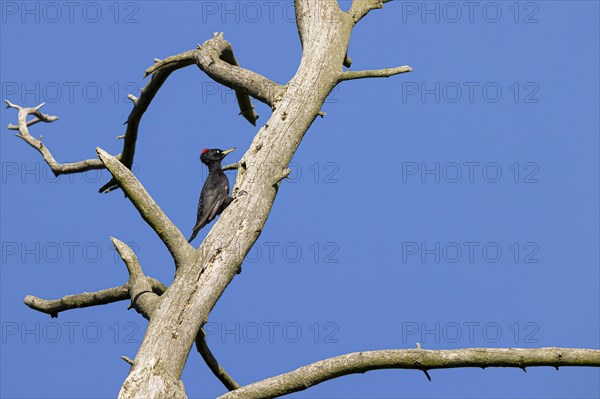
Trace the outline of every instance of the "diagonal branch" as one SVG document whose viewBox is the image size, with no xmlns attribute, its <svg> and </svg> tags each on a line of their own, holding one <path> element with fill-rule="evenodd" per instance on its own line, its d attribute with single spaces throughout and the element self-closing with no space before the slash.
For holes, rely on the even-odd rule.
<svg viewBox="0 0 600 399">
<path fill-rule="evenodd" d="M 41 113 L 40 110 L 44 103 L 32 108 L 27 108 L 16 105 L 5 99 L 8 108 L 13 108 L 18 110 L 18 125 L 9 124 L 7 127 L 12 130 L 19 130 L 17 137 L 21 138 L 40 153 L 47 164 L 48 164 L 55 176 L 66 174 L 84 172 L 89 170 L 102 169 L 104 168 L 103 164 L 97 159 L 92 159 L 74 163 L 58 163 L 55 159 L 50 151 L 42 142 L 42 136 L 38 140 L 29 133 L 28 127 L 41 122 L 50 123 L 58 120 L 58 117 Z M 33 115 L 37 118 L 27 121 L 28 115 Z"/>
<path fill-rule="evenodd" d="M 176 268 L 190 257 L 193 253 L 194 249 L 187 241 L 181 232 L 165 214 L 156 203 L 146 190 L 129 169 L 118 160 L 99 148 L 95 149 L 100 159 L 113 176 L 115 180 L 123 190 L 129 199 L 139 212 L 142 217 L 158 235 L 165 245 L 173 257 L 175 261 Z"/>
<path fill-rule="evenodd" d="M 112 236 L 111 241 L 125 263 L 129 273 L 128 292 L 131 299 L 131 306 L 145 318 L 149 320 L 156 307 L 159 300 L 159 295 L 155 294 L 150 283 L 143 272 L 137 257 L 128 245 Z"/>
<path fill-rule="evenodd" d="M 194 54 L 196 50 L 191 50 L 186 52 L 160 60 L 161 59 L 154 59 L 155 63 L 144 72 L 144 79 L 149 75 L 154 73 L 160 69 L 163 70 L 176 65 L 189 66 L 194 64 Z"/>
<path fill-rule="evenodd" d="M 80 294 L 66 296 L 62 298 L 54 300 L 47 300 L 29 295 L 25 297 L 24 303 L 31 308 L 37 311 L 51 315 L 52 319 L 58 317 L 58 313 L 72 309 L 89 307 L 103 305 L 126 300 L 130 298 L 129 293 L 129 284 L 125 284 L 120 286 L 94 292 L 87 292 Z M 153 292 L 158 295 L 162 295 L 166 291 L 167 287 L 154 278 L 146 277 L 149 284 Z"/>
<path fill-rule="evenodd" d="M 206 336 L 202 327 L 196 337 L 195 342 L 197 350 L 200 354 L 213 373 L 223 384 L 230 391 L 240 388 L 240 385 L 226 372 L 213 355 L 208 346 L 206 340 Z"/>
<path fill-rule="evenodd" d="M 357 23 L 371 11 L 375 9 L 381 9 L 385 3 L 392 1 L 393 0 L 353 0 L 352 5 L 348 13 L 353 19 L 355 24 Z"/>
<path fill-rule="evenodd" d="M 159 384 L 165 386 L 174 379 L 180 378 L 192 347 L 200 329 L 219 299 L 238 272 L 243 260 L 262 232 L 278 191 L 271 170 L 282 176 L 299 146 L 304 135 L 314 121 L 327 97 L 337 83 L 337 78 L 346 53 L 351 30 L 351 19 L 340 11 L 336 0 L 301 0 L 308 4 L 325 3 L 332 6 L 321 13 L 312 10 L 316 15 L 311 20 L 310 34 L 305 38 L 303 55 L 296 73 L 283 92 L 282 96 L 268 122 L 258 132 L 249 148 L 240 161 L 233 194 L 244 192 L 248 194 L 237 198 L 226 208 L 197 251 L 194 260 L 184 263 L 177 272 L 174 280 L 149 323 L 144 339 L 135 358 L 135 363 L 119 394 L 120 398 L 151 397 L 162 397 L 164 390 L 153 389 Z M 158 361 L 166 373 L 156 369 Z"/>
<path fill-rule="evenodd" d="M 453 350 L 425 350 L 421 349 L 401 350 L 384 350 L 352 353 L 319 361 L 290 372 L 251 384 L 221 396 L 219 399 L 227 399 L 242 398 L 247 399 L 272 398 L 306 389 L 325 381 L 346 375 L 381 369 L 410 369 L 426 371 L 433 369 L 471 367 L 511 367 L 522 368 L 538 366 L 577 366 L 600 367 L 600 350 L 561 348 L 551 348 L 533 349 L 499 349 L 477 348 Z"/>
<path fill-rule="evenodd" d="M 347 71 L 340 73 L 339 79 L 340 83 L 342 81 L 357 79 L 368 78 L 374 78 L 389 77 L 400 74 L 405 73 L 411 72 L 414 70 L 409 66 L 403 66 L 399 67 L 391 68 L 386 68 L 378 70 Z"/>
<path fill-rule="evenodd" d="M 195 64 L 216 81 L 235 90 L 241 113 L 254 126 L 258 117 L 250 99 L 250 95 L 274 108 L 284 90 L 283 86 L 247 69 L 240 68 L 233 52 L 231 44 L 223 39 L 222 33 L 205 42 L 200 48 L 161 60 L 156 60 L 156 64 L 147 69 L 145 76 L 152 75 L 148 84 L 142 89 L 139 99 L 132 94 L 128 96 L 134 104 L 126 122 L 127 126 L 125 134 L 119 138 L 124 138 L 122 153 L 115 157 L 131 170 L 133 164 L 140 121 L 157 93 L 171 73 L 178 69 Z M 59 118 L 42 114 L 39 110 L 43 104 L 34 108 L 24 108 L 13 104 L 6 100 L 8 106 L 19 110 L 19 125 L 8 124 L 8 129 L 21 131 L 19 136 L 39 151 L 56 176 L 62 174 L 79 173 L 95 169 L 103 169 L 104 165 L 98 159 L 90 159 L 79 162 L 59 164 L 42 142 L 29 134 L 28 127 L 41 122 L 53 122 Z M 98 190 L 102 193 L 107 193 L 119 187 L 114 178 Z M 29 121 L 25 120 L 30 113 L 38 117 Z"/>
<path fill-rule="evenodd" d="M 127 127 L 125 134 L 123 135 L 124 141 L 122 153 L 116 156 L 127 168 L 131 168 L 133 163 L 139 125 L 142 118 L 156 94 L 171 73 L 178 69 L 185 67 L 194 63 L 185 61 L 179 62 L 175 61 L 154 73 L 149 83 L 142 90 L 139 98 L 129 95 L 134 105 L 126 121 Z M 96 169 L 103 169 L 104 165 L 97 159 L 90 159 L 79 162 L 62 164 L 56 162 L 49 150 L 38 140 L 29 134 L 27 127 L 40 122 L 52 122 L 58 119 L 57 117 L 41 114 L 39 110 L 43 104 L 34 108 L 23 108 L 6 101 L 8 107 L 19 109 L 19 122 L 18 127 L 12 124 L 8 125 L 8 129 L 21 131 L 19 136 L 40 152 L 56 176 L 63 174 L 78 173 Z M 116 180 L 112 179 L 102 187 L 98 191 L 106 193 L 118 188 Z M 34 114 L 37 118 L 30 121 L 26 121 L 27 114 Z"/>
<path fill-rule="evenodd" d="M 175 61 L 153 74 L 147 85 L 141 89 L 141 94 L 138 99 L 132 95 L 128 96 L 132 101 L 134 105 L 126 121 L 127 127 L 124 137 L 122 154 L 119 159 L 127 168 L 131 169 L 133 163 L 140 121 L 157 93 L 172 72 L 192 64 L 184 61 L 179 62 Z M 110 181 L 99 189 L 99 193 L 107 193 L 119 187 L 115 179 L 111 179 Z"/>
<path fill-rule="evenodd" d="M 199 68 L 215 81 L 235 90 L 240 112 L 249 122 L 255 125 L 258 118 L 251 101 L 250 96 L 274 108 L 284 89 L 283 86 L 255 72 L 240 67 L 233 51 L 232 45 L 223 38 L 223 33 L 219 34 L 215 33 L 213 38 L 208 40 L 196 49 L 160 60 L 146 70 L 146 75 L 157 72 L 175 63 L 197 64 Z"/>
</svg>

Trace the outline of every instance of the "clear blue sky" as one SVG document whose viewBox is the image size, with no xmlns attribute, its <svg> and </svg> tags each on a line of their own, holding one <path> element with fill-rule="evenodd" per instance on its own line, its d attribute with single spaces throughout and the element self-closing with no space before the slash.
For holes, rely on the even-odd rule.
<svg viewBox="0 0 600 399">
<path fill-rule="evenodd" d="M 323 108 L 328 117 L 316 120 L 295 156 L 290 181 L 284 182 L 262 236 L 209 318 L 208 341 L 219 361 L 243 385 L 331 356 L 362 350 L 421 347 L 431 349 L 474 347 L 599 347 L 599 5 L 598 1 L 464 2 L 394 2 L 370 14 L 355 30 L 350 47 L 354 70 L 409 64 L 416 71 L 388 79 L 352 81 L 339 85 Z M 120 192 L 100 196 L 96 190 L 110 178 L 106 171 L 55 179 L 38 154 L 4 127 L 16 121 L 16 110 L 0 110 L 2 175 L 1 232 L 1 396 L 8 398 L 114 398 L 129 370 L 120 355 L 135 356 L 147 322 L 123 303 L 62 313 L 57 320 L 31 310 L 21 302 L 27 294 L 50 298 L 119 285 L 127 281 L 126 269 L 111 249 L 109 235 L 133 244 L 146 273 L 170 283 L 174 268 L 165 248 Z M 122 124 L 132 107 L 125 95 L 144 85 L 143 72 L 154 60 L 194 48 L 219 30 L 233 45 L 240 64 L 283 84 L 294 75 L 301 53 L 291 2 L 79 2 L 1 2 L 1 97 L 29 107 L 46 100 L 44 111 L 61 117 L 55 124 L 31 127 L 61 162 L 93 158 L 96 145 L 115 154 L 121 149 Z M 194 66 L 172 74 L 141 123 L 136 158 L 136 175 L 186 236 L 194 225 L 197 199 L 206 174 L 197 157 L 203 148 L 239 147 L 229 160 L 239 160 L 257 130 L 239 116 L 233 93 L 215 84 Z M 418 371 L 388 370 L 341 378 L 291 396 L 298 398 L 591 398 L 600 396 L 600 370 L 579 368 L 531 368 L 526 373 L 518 369 L 462 369 L 431 372 L 433 383 Z M 190 398 L 210 398 L 225 391 L 193 350 L 182 378 Z M 269 107 L 255 103 L 263 124 L 269 116 Z"/>
</svg>

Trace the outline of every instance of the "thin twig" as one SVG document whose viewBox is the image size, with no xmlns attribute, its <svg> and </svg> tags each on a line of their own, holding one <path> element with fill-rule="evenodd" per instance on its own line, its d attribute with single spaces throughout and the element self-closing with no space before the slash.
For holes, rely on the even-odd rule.
<svg viewBox="0 0 600 399">
<path fill-rule="evenodd" d="M 378 70 L 372 70 L 350 71 L 341 72 L 339 79 L 341 81 L 357 79 L 368 78 L 374 78 L 389 77 L 400 74 L 405 73 L 411 72 L 414 70 L 409 66 L 403 66 L 399 67 L 391 68 L 386 68 Z"/>
</svg>

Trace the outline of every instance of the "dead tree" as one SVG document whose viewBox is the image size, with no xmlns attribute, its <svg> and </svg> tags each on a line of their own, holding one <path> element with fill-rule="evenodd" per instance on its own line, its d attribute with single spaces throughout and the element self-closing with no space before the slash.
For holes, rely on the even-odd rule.
<svg viewBox="0 0 600 399">
<path fill-rule="evenodd" d="M 45 300 L 31 296 L 25 297 L 25 303 L 32 308 L 55 317 L 62 311 L 130 299 L 132 307 L 149 320 L 148 328 L 135 359 L 123 358 L 132 365 L 130 372 L 120 391 L 120 398 L 185 398 L 186 394 L 180 377 L 194 342 L 211 369 L 229 390 L 222 398 L 270 398 L 305 389 L 321 382 L 349 374 L 387 368 L 419 369 L 429 377 L 428 370 L 440 368 L 476 367 L 587 366 L 600 367 L 600 351 L 570 348 L 426 350 L 422 349 L 388 350 L 353 353 L 320 361 L 291 372 L 241 387 L 220 366 L 207 347 L 202 329 L 216 303 L 239 270 L 244 258 L 259 237 L 270 212 L 281 181 L 290 173 L 288 166 L 304 135 L 317 117 L 322 116 L 321 107 L 329 93 L 341 82 L 354 79 L 386 77 L 412 71 L 408 66 L 375 70 L 348 71 L 351 61 L 346 52 L 353 28 L 372 10 L 382 8 L 386 0 L 354 0 L 349 12 L 342 12 L 336 0 L 295 0 L 296 22 L 302 45 L 302 57 L 296 75 L 283 86 L 238 65 L 231 45 L 219 33 L 195 49 L 156 61 L 146 72 L 151 78 L 139 97 L 129 96 L 134 105 L 128 119 L 122 154 L 112 156 L 98 148 L 97 158 L 66 164 L 58 163 L 44 144 L 29 133 L 28 127 L 39 122 L 54 122 L 57 118 L 40 112 L 41 106 L 26 108 L 7 102 L 7 106 L 18 109 L 18 124 L 8 128 L 19 131 L 18 136 L 39 151 L 55 175 L 83 172 L 92 169 L 107 168 L 114 178 L 99 190 L 105 192 L 120 188 L 167 247 L 174 260 L 175 278 L 168 290 L 163 284 L 145 275 L 133 251 L 119 239 L 111 238 L 129 271 L 129 281 L 123 285 L 94 293 L 68 296 L 58 300 Z M 240 161 L 230 167 L 238 170 L 233 192 L 234 201 L 223 213 L 199 248 L 193 248 L 131 172 L 140 120 L 160 88 L 172 72 L 194 64 L 214 80 L 235 90 L 241 113 L 250 123 L 255 124 L 258 117 L 251 103 L 251 97 L 269 105 L 274 112 L 258 132 L 249 148 Z M 27 121 L 28 114 L 36 117 Z"/>
</svg>

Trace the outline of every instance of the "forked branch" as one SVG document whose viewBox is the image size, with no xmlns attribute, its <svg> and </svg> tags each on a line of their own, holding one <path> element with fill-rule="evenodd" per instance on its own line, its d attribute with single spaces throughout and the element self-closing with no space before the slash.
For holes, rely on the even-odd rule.
<svg viewBox="0 0 600 399">
<path fill-rule="evenodd" d="M 240 67 L 233 51 L 232 45 L 223 38 L 223 33 L 215 34 L 213 38 L 208 40 L 196 49 L 160 60 L 146 70 L 146 75 L 157 72 L 175 63 L 195 64 L 210 77 L 217 82 L 235 90 L 240 112 L 254 126 L 258 117 L 254 110 L 250 96 L 274 108 L 284 89 L 283 86 L 255 72 Z"/>
<path fill-rule="evenodd" d="M 111 236 L 111 241 L 123 260 L 128 270 L 129 274 L 128 290 L 131 301 L 131 306 L 145 318 L 149 320 L 157 305 L 159 299 L 159 295 L 155 294 L 152 289 L 151 285 L 143 272 L 137 257 L 131 248 L 123 242 Z"/>
<path fill-rule="evenodd" d="M 519 349 L 501 349 L 473 348 L 456 350 L 425 350 L 421 349 L 401 350 L 386 350 L 352 353 L 319 361 L 290 372 L 254 383 L 223 395 L 218 399 L 247 399 L 272 398 L 291 393 L 301 391 L 325 381 L 346 375 L 381 369 L 411 369 L 425 371 L 434 369 L 472 367 L 512 367 L 521 368 L 543 366 L 557 367 L 570 366 L 583 366 L 600 367 L 600 350 L 559 348 Z"/>
<path fill-rule="evenodd" d="M 353 0 L 351 8 L 348 12 L 349 15 L 353 17 L 354 23 L 357 23 L 371 11 L 375 9 L 381 9 L 385 3 L 392 1 L 393 0 Z"/>
<path fill-rule="evenodd" d="M 287 167 L 330 92 L 341 81 L 372 77 L 386 77 L 412 71 L 408 66 L 381 70 L 340 72 L 342 65 L 351 65 L 347 50 L 352 27 L 373 9 L 380 8 L 389 0 L 354 0 L 348 13 L 342 13 L 336 0 L 295 0 L 298 27 L 304 48 L 301 63 L 293 79 L 284 87 L 258 74 L 239 67 L 230 44 L 219 34 L 198 48 L 158 62 L 146 71 L 153 76 L 139 98 L 129 95 L 135 106 L 128 119 L 123 155 L 116 158 L 97 148 L 100 161 L 73 166 L 73 170 L 56 163 L 63 173 L 74 173 L 77 168 L 106 167 L 114 177 L 104 188 L 121 187 L 144 219 L 155 231 L 170 251 L 177 266 L 181 266 L 170 289 L 159 299 L 166 288 L 145 276 L 132 250 L 117 239 L 112 240 L 129 270 L 129 283 L 120 287 L 48 301 L 29 296 L 24 301 L 32 308 L 56 316 L 60 311 L 132 298 L 133 306 L 150 320 L 145 336 L 130 373 L 120 392 L 122 398 L 149 397 L 185 397 L 184 385 L 179 380 L 194 340 L 207 364 L 231 392 L 220 398 L 270 398 L 299 391 L 337 377 L 379 369 L 413 369 L 428 373 L 432 369 L 470 367 L 514 367 L 524 369 L 535 366 L 583 366 L 600 367 L 600 350 L 557 348 L 528 349 L 392 350 L 353 353 L 319 361 L 290 372 L 241 387 L 223 370 L 206 345 L 205 337 L 199 329 L 239 269 L 244 257 L 256 242 L 270 213 L 277 191 L 277 183 L 289 173 Z M 254 125 L 257 117 L 249 97 L 268 103 L 275 111 L 268 124 L 259 130 L 249 150 L 240 161 L 236 187 L 250 194 L 228 207 L 199 250 L 195 251 L 131 172 L 139 123 L 152 98 L 173 70 L 195 64 L 213 79 L 235 90 L 242 114 Z M 30 136 L 27 127 L 40 122 L 50 122 L 52 117 L 39 113 L 39 107 L 25 109 L 6 103 L 19 110 L 19 130 L 26 141 L 40 151 L 47 163 L 54 160 L 40 141 Z M 273 174 L 269 171 L 271 164 L 283 173 Z M 37 119 L 26 121 L 28 114 L 34 115 Z"/>
<path fill-rule="evenodd" d="M 118 159 L 130 170 L 133 164 L 138 134 L 139 125 L 143 116 L 157 93 L 172 72 L 190 65 L 189 63 L 183 62 L 173 62 L 153 75 L 148 83 L 141 91 L 139 98 L 132 95 L 128 96 L 132 101 L 133 107 L 126 122 L 127 126 L 125 134 L 123 135 L 124 141 L 123 145 L 122 156 Z M 99 189 L 99 193 L 106 193 L 116 189 L 119 186 L 114 178 Z"/>
<path fill-rule="evenodd" d="M 123 190 L 129 199 L 139 212 L 142 217 L 158 235 L 174 258 L 176 267 L 177 267 L 192 256 L 194 249 L 189 244 L 181 232 L 165 214 L 129 169 L 118 160 L 99 148 L 95 149 L 100 159 L 113 176 L 115 180 Z"/>
<path fill-rule="evenodd" d="M 147 85 L 142 89 L 139 98 L 132 94 L 127 95 L 132 101 L 133 107 L 126 121 L 126 132 L 121 136 L 124 140 L 122 153 L 115 157 L 130 170 L 133 164 L 140 121 L 157 93 L 171 73 L 178 69 L 195 64 L 216 81 L 235 90 L 241 114 L 254 126 L 258 117 L 251 102 L 250 95 L 274 108 L 284 89 L 281 85 L 247 69 L 240 68 L 233 52 L 231 44 L 223 39 L 223 34 L 216 35 L 197 49 L 161 60 L 156 60 L 155 64 L 147 70 L 145 76 L 152 75 Z M 33 138 L 27 128 L 40 122 L 51 123 L 59 118 L 44 114 L 38 110 L 45 104 L 32 108 L 24 108 L 5 100 L 7 106 L 19 110 L 19 125 L 9 124 L 8 129 L 20 131 L 19 137 L 39 151 L 55 175 L 78 173 L 96 169 L 103 169 L 104 165 L 96 158 L 73 163 L 58 163 L 40 139 Z M 99 189 L 99 192 L 107 193 L 119 187 L 114 178 Z M 26 117 L 31 114 L 36 117 L 28 122 Z"/>
<path fill-rule="evenodd" d="M 18 129 L 20 133 L 19 137 L 23 139 L 42 154 L 44 160 L 50 167 L 56 176 L 63 174 L 78 173 L 96 169 L 103 169 L 104 165 L 97 159 L 90 159 L 74 163 L 61 164 L 56 161 L 48 149 L 42 143 L 41 139 L 36 139 L 29 134 L 28 127 L 41 122 L 54 122 L 58 117 L 42 114 L 39 110 L 44 103 L 34 108 L 24 108 L 5 100 L 9 107 L 19 109 L 19 121 L 18 125 L 9 124 L 8 128 L 12 130 Z M 139 99 L 132 94 L 128 96 L 132 101 L 134 105 L 126 122 L 127 126 L 126 133 L 120 138 L 124 138 L 123 152 L 115 157 L 128 168 L 132 168 L 139 125 L 142 117 L 160 88 L 172 72 L 193 63 L 173 62 L 153 75 L 151 81 L 142 89 Z M 98 192 L 109 192 L 119 187 L 115 180 L 112 180 L 100 188 Z M 30 113 L 37 117 L 29 121 L 25 120 Z"/>
<path fill-rule="evenodd" d="M 13 108 L 18 110 L 18 125 L 9 124 L 7 127 L 11 130 L 19 130 L 17 137 L 21 138 L 40 153 L 47 164 L 48 164 L 55 176 L 65 174 L 85 172 L 85 171 L 104 168 L 103 164 L 97 159 L 92 159 L 74 163 L 58 163 L 55 159 L 50 151 L 42 142 L 42 136 L 38 140 L 29 133 L 28 127 L 36 124 L 40 122 L 50 123 L 58 120 L 58 117 L 42 113 L 40 110 L 45 104 L 44 102 L 36 107 L 27 108 L 12 103 L 8 100 L 4 100 L 8 108 Z M 26 121 L 29 115 L 36 116 L 32 120 Z M 120 158 L 120 154 L 116 157 Z"/>
<path fill-rule="evenodd" d="M 24 303 L 31 308 L 37 311 L 48 314 L 53 318 L 58 317 L 58 313 L 73 309 L 90 307 L 103 305 L 130 299 L 129 292 L 129 284 L 125 284 L 120 286 L 93 292 L 85 292 L 81 294 L 71 295 L 55 300 L 46 300 L 35 296 L 29 295 L 25 297 Z M 167 287 L 154 278 L 146 277 L 147 280 L 153 292 L 158 295 L 162 295 L 166 291 Z"/>
</svg>

